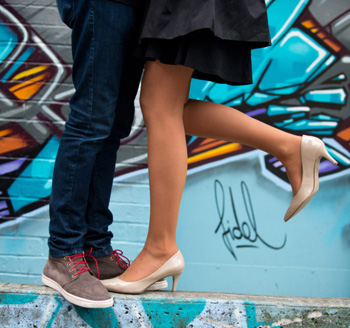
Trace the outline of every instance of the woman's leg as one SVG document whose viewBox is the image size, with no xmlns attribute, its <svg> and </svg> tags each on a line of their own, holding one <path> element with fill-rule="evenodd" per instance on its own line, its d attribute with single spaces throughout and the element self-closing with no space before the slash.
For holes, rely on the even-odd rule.
<svg viewBox="0 0 350 328">
<path fill-rule="evenodd" d="M 229 107 L 209 102 L 191 100 L 187 101 L 188 90 L 193 69 L 175 65 L 166 65 L 156 61 L 147 63 L 142 83 L 141 104 L 143 114 L 148 133 L 148 156 L 151 202 L 151 210 L 149 231 L 144 248 L 129 268 L 121 277 L 123 281 L 133 281 L 141 279 L 156 271 L 159 267 L 177 251 L 176 240 L 176 230 L 179 207 L 186 177 L 187 165 L 187 152 L 185 140 L 185 129 L 187 134 L 242 143 L 267 152 L 277 157 L 286 167 L 294 193 L 299 189 L 301 181 L 300 137 L 287 133 L 263 123 Z"/>
<path fill-rule="evenodd" d="M 190 100 L 185 104 L 184 115 L 184 123 L 186 134 L 202 137 L 225 140 L 232 142 L 238 142 L 264 151 L 271 154 L 276 157 L 282 162 L 286 169 L 292 188 L 294 195 L 298 191 L 301 183 L 301 151 L 300 147 L 301 141 L 301 137 L 290 134 L 261 122 L 235 109 L 222 105 L 204 101 Z"/>
<path fill-rule="evenodd" d="M 123 281 L 134 281 L 144 278 L 155 271 L 178 250 L 176 243 L 176 228 L 179 209 L 187 172 L 187 151 L 183 119 L 183 111 L 193 70 L 189 68 L 177 65 L 168 65 L 162 64 L 158 61 L 147 62 L 142 83 L 140 101 L 144 119 L 148 134 L 148 160 L 150 191 L 150 224 L 147 238 L 144 248 L 131 265 L 121 277 Z"/>
</svg>

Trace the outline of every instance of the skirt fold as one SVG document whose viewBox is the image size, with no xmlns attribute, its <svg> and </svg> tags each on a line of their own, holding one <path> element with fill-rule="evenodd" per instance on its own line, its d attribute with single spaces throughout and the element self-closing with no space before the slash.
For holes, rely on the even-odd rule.
<svg viewBox="0 0 350 328">
<path fill-rule="evenodd" d="M 193 78 L 234 85 L 252 84 L 251 57 L 251 50 L 257 48 L 264 47 L 271 44 L 267 20 L 265 0 L 148 0 L 139 44 L 136 54 L 148 60 L 159 60 L 163 63 L 168 64 L 188 66 L 194 69 Z"/>
</svg>

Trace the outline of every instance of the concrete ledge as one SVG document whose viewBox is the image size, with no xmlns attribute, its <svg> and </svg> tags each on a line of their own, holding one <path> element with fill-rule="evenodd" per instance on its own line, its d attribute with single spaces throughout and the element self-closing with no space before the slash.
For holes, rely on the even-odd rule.
<svg viewBox="0 0 350 328">
<path fill-rule="evenodd" d="M 153 327 L 169 328 L 196 327 L 205 328 L 234 327 L 245 328 L 268 327 L 286 327 L 290 328 L 299 327 L 350 328 L 350 299 L 312 298 L 282 297 L 243 295 L 218 293 L 170 292 L 151 292 L 140 295 L 131 295 L 113 294 L 115 302 L 113 307 L 105 309 L 85 309 L 71 304 L 63 299 L 58 293 L 47 287 L 36 285 L 27 285 L 0 283 L 0 328 L 25 327 L 60 327 L 69 328 L 73 327 L 114 328 L 120 327 L 124 328 Z"/>
</svg>

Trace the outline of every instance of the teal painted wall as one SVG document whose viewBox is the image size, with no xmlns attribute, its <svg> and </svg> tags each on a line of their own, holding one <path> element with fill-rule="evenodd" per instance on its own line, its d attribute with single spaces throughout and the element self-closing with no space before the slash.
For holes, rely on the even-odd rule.
<svg viewBox="0 0 350 328">
<path fill-rule="evenodd" d="M 182 290 L 301 296 L 350 297 L 349 272 L 350 230 L 349 226 L 350 198 L 350 114 L 349 95 L 350 65 L 350 6 L 347 0 L 267 0 L 271 35 L 273 42 L 271 47 L 253 51 L 254 85 L 234 87 L 192 80 L 191 97 L 226 104 L 277 127 L 296 134 L 307 134 L 319 136 L 339 163 L 336 167 L 325 161 L 321 162 L 320 190 L 307 207 L 287 224 L 282 221 L 291 199 L 291 192 L 283 168 L 278 161 L 269 155 L 238 144 L 223 143 L 197 138 L 188 138 L 189 171 L 179 217 L 178 242 L 186 261 L 186 269 L 177 286 Z M 40 276 L 48 254 L 47 244 L 49 215 L 47 203 L 51 188 L 52 171 L 59 141 L 69 111 L 68 100 L 74 91 L 71 80 L 70 31 L 60 22 L 54 1 L 37 2 L 18 0 L 0 1 L 0 105 L 0 282 L 40 283 Z M 132 260 L 141 249 L 146 236 L 149 212 L 149 191 L 147 171 L 146 135 L 138 106 L 132 135 L 124 141 L 118 157 L 110 207 L 114 215 L 114 222 L 111 228 L 114 234 L 113 246 L 121 249 Z"/>
</svg>

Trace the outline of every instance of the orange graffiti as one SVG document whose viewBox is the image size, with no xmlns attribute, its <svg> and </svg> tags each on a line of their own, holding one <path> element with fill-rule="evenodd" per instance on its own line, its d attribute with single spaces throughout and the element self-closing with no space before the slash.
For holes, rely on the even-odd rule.
<svg viewBox="0 0 350 328">
<path fill-rule="evenodd" d="M 197 153 L 208 149 L 213 148 L 220 145 L 227 143 L 226 141 L 218 140 L 213 140 L 213 141 L 209 143 L 207 142 L 203 142 L 201 145 L 203 146 L 200 146 L 193 150 L 192 153 Z M 208 139 L 211 140 L 213 139 Z M 207 138 L 206 140 L 208 140 Z"/>
<path fill-rule="evenodd" d="M 35 94 L 41 87 L 45 82 L 46 77 L 47 78 L 51 76 L 49 75 L 51 74 L 45 73 L 31 79 L 25 82 L 18 84 L 14 86 L 9 89 L 18 99 L 22 100 L 26 100 Z"/>
<path fill-rule="evenodd" d="M 348 128 L 347 128 L 344 130 L 338 133 L 337 136 L 345 141 L 350 141 L 350 127 Z"/>
<path fill-rule="evenodd" d="M 19 135 L 15 135 L 13 136 L 1 139 L 0 140 L 0 154 L 8 153 L 8 152 L 20 149 L 28 146 L 28 143 Z"/>
<path fill-rule="evenodd" d="M 314 20 L 307 20 L 302 22 L 302 24 L 305 28 L 309 29 L 312 33 L 316 34 L 318 38 L 319 38 L 326 44 L 336 52 L 338 52 L 341 50 L 341 46 L 337 44 L 337 41 L 330 40 L 330 39 L 325 29 L 322 28 L 318 23 L 313 21 Z"/>
</svg>

